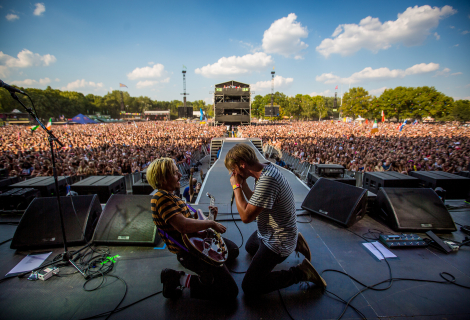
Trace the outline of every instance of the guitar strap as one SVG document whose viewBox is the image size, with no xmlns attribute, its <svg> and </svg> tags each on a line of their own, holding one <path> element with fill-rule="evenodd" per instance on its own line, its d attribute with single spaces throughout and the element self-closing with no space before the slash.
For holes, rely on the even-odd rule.
<svg viewBox="0 0 470 320">
<path fill-rule="evenodd" d="M 183 246 L 177 241 L 169 235 L 166 232 L 159 228 L 157 228 L 160 233 L 166 238 L 171 241 L 179 247 L 185 251 L 189 253 L 189 250 L 185 247 Z"/>
</svg>

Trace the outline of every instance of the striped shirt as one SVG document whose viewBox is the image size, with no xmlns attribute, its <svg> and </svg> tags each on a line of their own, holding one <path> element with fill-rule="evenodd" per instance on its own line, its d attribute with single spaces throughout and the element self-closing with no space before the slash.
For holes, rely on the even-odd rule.
<svg viewBox="0 0 470 320">
<path fill-rule="evenodd" d="M 255 183 L 255 188 L 252 196 L 249 201 L 251 205 L 265 209 L 257 216 L 258 236 L 269 249 L 278 254 L 285 257 L 291 254 L 296 248 L 298 231 L 296 222 L 296 212 L 293 192 L 287 180 L 273 164 L 269 163 L 263 169 L 260 177 Z"/>
<path fill-rule="evenodd" d="M 158 190 L 152 198 L 151 201 L 151 208 L 153 221 L 157 227 L 157 228 L 162 230 L 181 245 L 185 248 L 181 233 L 174 228 L 168 221 L 177 214 L 182 214 L 189 219 L 192 216 L 190 210 L 182 200 L 176 196 L 163 190 Z M 169 251 L 176 254 L 184 250 L 164 235 L 159 230 L 158 232 L 160 236 L 164 241 L 168 247 Z"/>
</svg>

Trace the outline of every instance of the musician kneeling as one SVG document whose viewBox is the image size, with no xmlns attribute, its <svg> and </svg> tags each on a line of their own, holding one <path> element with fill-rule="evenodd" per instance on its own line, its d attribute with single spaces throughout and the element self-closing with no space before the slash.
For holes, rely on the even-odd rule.
<svg viewBox="0 0 470 320">
<path fill-rule="evenodd" d="M 151 201 L 152 216 L 161 237 L 167 245 L 170 252 L 175 253 L 179 262 L 187 269 L 197 273 L 197 275 L 191 275 L 183 272 L 165 268 L 161 273 L 161 281 L 163 285 L 163 295 L 167 298 L 177 298 L 181 296 L 183 288 L 189 288 L 191 297 L 208 300 L 223 300 L 234 299 L 238 294 L 238 288 L 233 278 L 224 263 L 216 266 L 206 262 L 201 258 L 190 253 L 183 240 L 183 235 L 205 230 L 211 228 L 217 232 L 222 233 L 226 232 L 226 227 L 212 220 L 198 220 L 193 217 L 191 211 L 181 199 L 174 195 L 173 191 L 180 187 L 181 174 L 171 158 L 161 158 L 152 162 L 147 170 L 147 180 L 154 189 L 158 189 Z M 225 243 L 228 253 L 227 264 L 238 257 L 238 247 L 231 241 L 224 238 Z M 218 208 L 212 206 L 212 211 L 216 217 Z"/>
<path fill-rule="evenodd" d="M 272 163 L 259 163 L 254 150 L 246 144 L 238 144 L 228 151 L 224 163 L 226 167 L 232 174 L 230 181 L 232 185 L 239 215 L 244 223 L 249 223 L 256 219 L 258 228 L 250 237 L 245 246 L 246 251 L 254 257 L 242 282 L 242 287 L 246 295 L 256 295 L 268 293 L 304 281 L 312 282 L 323 290 L 327 284 L 310 263 L 311 255 L 309 247 L 303 236 L 297 231 L 296 211 L 293 192 L 284 176 Z M 272 271 L 276 265 L 281 263 L 294 251 L 301 253 L 305 258 L 302 263 L 287 270 Z M 250 176 L 255 178 L 256 182 L 254 193 L 248 186 L 246 180 Z"/>
</svg>

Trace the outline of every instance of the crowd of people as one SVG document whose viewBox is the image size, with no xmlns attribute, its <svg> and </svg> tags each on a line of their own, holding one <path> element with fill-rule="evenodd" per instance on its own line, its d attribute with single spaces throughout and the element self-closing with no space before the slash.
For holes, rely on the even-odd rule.
<svg viewBox="0 0 470 320">
<path fill-rule="evenodd" d="M 395 123 L 382 123 L 378 125 L 378 132 L 371 133 L 372 124 L 349 123 L 333 121 L 323 121 L 321 122 L 300 122 L 272 125 L 239 127 L 238 137 L 255 137 L 262 138 L 264 144 L 270 144 L 278 151 L 276 156 L 280 157 L 282 152 L 298 158 L 303 162 L 307 162 L 311 164 L 341 164 L 348 170 L 361 172 L 380 171 L 394 171 L 407 174 L 411 171 L 443 171 L 451 173 L 456 173 L 462 171 L 470 171 L 470 130 L 468 126 L 457 123 L 447 124 L 407 124 L 400 130 L 400 126 Z M 283 162 L 281 157 L 278 162 Z"/>
<path fill-rule="evenodd" d="M 372 124 L 360 124 L 326 121 L 320 122 L 287 122 L 275 125 L 239 126 L 237 137 L 260 137 L 265 145 L 269 144 L 279 151 L 277 156 L 282 157 L 282 151 L 311 164 L 341 164 L 348 170 L 361 172 L 380 171 L 396 171 L 407 175 L 410 171 L 437 170 L 452 173 L 469 170 L 470 162 L 470 127 L 463 125 L 455 124 L 423 124 L 407 125 L 400 131 L 395 123 L 387 123 L 379 124 L 379 132 L 371 133 Z M 159 121 L 134 124 L 118 124 L 53 126 L 53 132 L 66 147 L 56 149 L 56 164 L 58 175 L 70 176 L 123 175 L 143 170 L 155 159 L 163 157 L 172 157 L 178 163 L 189 162 L 192 154 L 208 147 L 212 138 L 223 136 L 226 131 L 226 126 L 211 126 L 189 123 Z M 28 127 L 8 126 L 0 129 L 0 168 L 6 168 L 11 176 L 24 176 L 29 177 L 53 175 L 49 144 L 46 133 L 41 130 L 31 131 Z"/>
<path fill-rule="evenodd" d="M 124 175 L 143 170 L 155 159 L 163 157 L 171 157 L 178 163 L 189 162 L 194 152 L 200 152 L 209 145 L 211 138 L 222 136 L 225 131 L 225 127 L 217 127 L 188 123 L 161 121 L 163 122 L 143 122 L 136 124 L 101 124 L 58 126 L 52 126 L 53 133 L 65 146 L 61 148 L 56 148 L 56 166 L 58 175 L 69 176 L 118 175 Z M 53 175 L 52 161 L 47 134 L 40 128 L 35 131 L 23 126 L 8 126 L 0 128 L 0 168 L 6 168 L 10 176 L 31 177 Z"/>
</svg>

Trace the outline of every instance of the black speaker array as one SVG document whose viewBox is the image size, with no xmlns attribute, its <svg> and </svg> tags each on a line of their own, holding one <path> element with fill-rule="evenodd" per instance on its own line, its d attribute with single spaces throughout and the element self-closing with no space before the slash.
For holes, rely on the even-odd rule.
<svg viewBox="0 0 470 320">
<path fill-rule="evenodd" d="M 193 107 L 186 107 L 180 106 L 182 107 L 178 107 L 178 118 L 192 118 L 193 116 Z"/>
<path fill-rule="evenodd" d="M 272 106 L 274 107 L 269 106 L 265 106 L 265 116 L 268 117 L 278 117 L 279 115 L 279 106 Z"/>
</svg>

